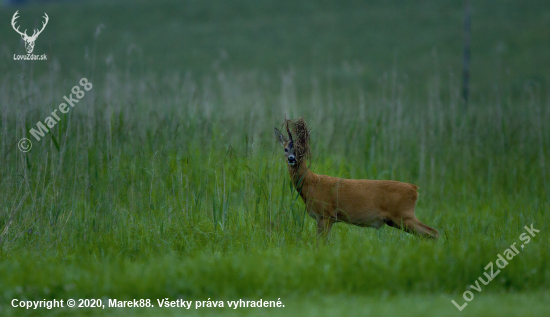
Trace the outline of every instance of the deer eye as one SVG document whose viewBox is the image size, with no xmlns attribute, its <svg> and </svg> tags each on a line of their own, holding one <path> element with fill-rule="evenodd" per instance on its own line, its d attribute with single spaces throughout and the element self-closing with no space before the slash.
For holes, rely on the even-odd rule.
<svg viewBox="0 0 550 317">
<path fill-rule="evenodd" d="M 287 148 L 284 149 L 285 151 L 286 154 L 288 151 L 288 149 Z"/>
</svg>

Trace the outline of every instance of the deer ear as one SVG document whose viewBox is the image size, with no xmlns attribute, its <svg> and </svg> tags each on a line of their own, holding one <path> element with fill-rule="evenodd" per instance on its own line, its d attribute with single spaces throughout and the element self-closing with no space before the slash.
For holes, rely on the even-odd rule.
<svg viewBox="0 0 550 317">
<path fill-rule="evenodd" d="M 281 145 L 284 146 L 285 142 L 287 141 L 281 132 L 276 128 L 274 128 L 274 130 L 275 136 Z"/>
</svg>

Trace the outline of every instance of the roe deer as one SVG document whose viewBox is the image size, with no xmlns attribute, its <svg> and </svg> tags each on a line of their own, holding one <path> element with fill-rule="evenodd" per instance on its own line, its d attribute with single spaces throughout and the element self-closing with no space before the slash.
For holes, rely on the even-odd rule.
<svg viewBox="0 0 550 317">
<path fill-rule="evenodd" d="M 358 180 L 346 179 L 316 174 L 309 170 L 306 161 L 309 157 L 309 131 L 304 120 L 301 118 L 294 121 L 285 120 L 288 139 L 275 127 L 275 136 L 284 148 L 288 169 L 292 183 L 306 205 L 307 213 L 317 221 L 317 235 L 327 237 L 334 222 L 344 222 L 363 227 L 373 227 L 378 229 L 384 224 L 427 238 L 438 239 L 439 235 L 437 230 L 422 223 L 415 216 L 414 211 L 418 195 L 418 186 L 402 182 L 386 180 Z M 295 141 L 289 127 L 289 123 L 293 124 Z"/>
</svg>

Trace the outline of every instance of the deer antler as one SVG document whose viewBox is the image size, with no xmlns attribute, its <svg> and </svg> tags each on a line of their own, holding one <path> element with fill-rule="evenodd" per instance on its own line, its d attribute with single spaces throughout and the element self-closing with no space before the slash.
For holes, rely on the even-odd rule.
<svg viewBox="0 0 550 317">
<path fill-rule="evenodd" d="M 25 31 L 23 34 L 20 30 L 19 32 L 19 27 L 16 28 L 16 19 L 18 18 L 17 13 L 18 15 L 18 9 L 13 16 L 12 19 L 11 24 L 14 30 L 22 36 L 28 37 L 27 33 L 26 35 L 26 29 Z"/>
<path fill-rule="evenodd" d="M 287 132 L 289 136 L 290 141 L 293 142 L 293 140 L 291 132 L 289 128 L 289 124 L 290 120 L 287 120 L 285 115 L 285 123 Z"/>
<path fill-rule="evenodd" d="M 40 31 L 39 31 L 35 29 L 33 35 L 30 37 L 36 37 L 43 31 L 49 20 L 48 14 L 44 13 L 45 14 L 44 19 L 45 17 L 45 22 L 41 22 L 43 23 L 43 25 Z"/>
</svg>

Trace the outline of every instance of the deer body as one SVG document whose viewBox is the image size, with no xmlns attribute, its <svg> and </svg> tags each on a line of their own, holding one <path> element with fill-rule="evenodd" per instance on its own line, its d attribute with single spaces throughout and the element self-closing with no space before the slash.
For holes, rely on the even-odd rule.
<svg viewBox="0 0 550 317">
<path fill-rule="evenodd" d="M 307 213 L 317 221 L 318 234 L 326 236 L 335 222 L 343 222 L 363 227 L 372 227 L 378 229 L 385 224 L 424 237 L 438 239 L 438 234 L 437 230 L 425 225 L 415 217 L 414 210 L 418 196 L 418 186 L 402 182 L 386 180 L 362 180 L 346 179 L 316 174 L 309 170 L 305 160 L 296 159 L 294 152 L 294 144 L 290 131 L 288 130 L 290 140 L 286 140 L 276 128 L 276 136 L 285 148 L 285 152 L 287 157 L 289 174 L 295 188 L 300 195 L 306 206 Z"/>
</svg>

